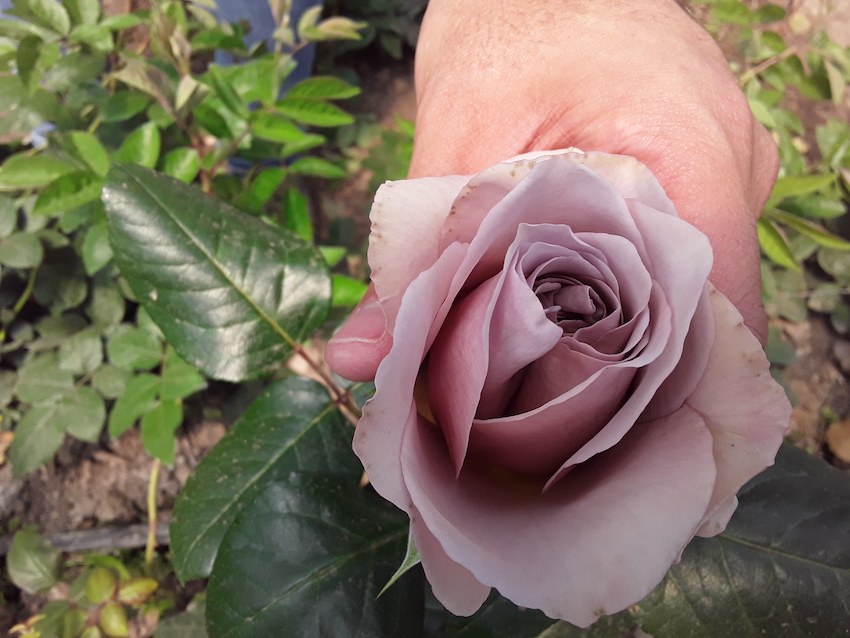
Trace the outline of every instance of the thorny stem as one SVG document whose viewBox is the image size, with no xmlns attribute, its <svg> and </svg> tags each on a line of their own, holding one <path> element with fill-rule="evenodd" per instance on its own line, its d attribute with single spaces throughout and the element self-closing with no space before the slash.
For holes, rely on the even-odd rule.
<svg viewBox="0 0 850 638">
<path fill-rule="evenodd" d="M 148 529 L 147 540 L 145 548 L 145 564 L 149 566 L 153 563 L 154 553 L 157 546 L 157 518 L 156 495 L 161 463 L 160 458 L 155 458 L 153 464 L 149 481 L 147 498 L 148 520 Z"/>
</svg>

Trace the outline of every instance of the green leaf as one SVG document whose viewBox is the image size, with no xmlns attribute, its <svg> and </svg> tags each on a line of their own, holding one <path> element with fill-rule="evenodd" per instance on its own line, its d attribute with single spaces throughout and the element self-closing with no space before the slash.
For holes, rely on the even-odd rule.
<svg viewBox="0 0 850 638">
<path fill-rule="evenodd" d="M 98 369 L 91 379 L 92 387 L 105 398 L 110 399 L 116 399 L 125 393 L 127 385 L 132 377 L 132 373 L 112 365 L 106 364 Z"/>
<path fill-rule="evenodd" d="M 332 299 L 332 305 L 338 307 L 348 307 L 356 305 L 361 299 L 369 286 L 362 281 L 338 274 L 332 275 L 333 290 Z"/>
<path fill-rule="evenodd" d="M 721 21 L 745 26 L 749 24 L 753 17 L 749 9 L 744 3 L 739 0 L 721 0 L 711 8 L 712 15 Z"/>
<path fill-rule="evenodd" d="M 99 0 L 63 0 L 63 3 L 68 12 L 71 19 L 74 24 L 80 24 L 93 25 L 97 23 L 101 11 Z"/>
<path fill-rule="evenodd" d="M 800 267 L 795 260 L 787 239 L 782 232 L 774 223 L 767 219 L 761 217 L 758 221 L 757 229 L 760 247 L 771 260 L 780 265 L 791 270 L 799 271 Z"/>
<path fill-rule="evenodd" d="M 47 402 L 57 399 L 73 388 L 73 375 L 69 372 L 60 369 L 58 365 L 59 360 L 56 354 L 50 353 L 37 356 L 27 361 L 20 369 L 17 390 L 17 394 L 20 400 L 32 404 L 38 404 Z"/>
<path fill-rule="evenodd" d="M 0 238 L 8 237 L 17 227 L 18 217 L 18 206 L 14 199 L 0 195 Z"/>
<path fill-rule="evenodd" d="M 37 67 L 41 52 L 42 40 L 39 36 L 29 35 L 22 39 L 18 47 L 16 55 L 16 64 L 19 76 L 23 84 L 27 89 L 31 93 L 37 85 L 40 78 L 37 72 Z"/>
<path fill-rule="evenodd" d="M 361 89 L 333 76 L 316 76 L 303 80 L 292 87 L 287 94 L 287 97 L 300 98 L 320 99 L 324 100 L 331 99 L 346 99 L 357 95 L 361 93 Z"/>
<path fill-rule="evenodd" d="M 299 128 L 288 117 L 272 112 L 258 111 L 251 116 L 251 128 L 252 134 L 259 138 L 277 142 L 297 142 L 308 136 L 307 134 Z"/>
<path fill-rule="evenodd" d="M 84 375 L 97 369 L 103 362 L 103 347 L 100 335 L 90 330 L 85 330 L 74 335 L 61 344 L 58 352 L 59 358 L 59 368 L 77 375 Z"/>
<path fill-rule="evenodd" d="M 58 582 L 61 556 L 59 551 L 46 539 L 36 533 L 29 531 L 19 531 L 14 535 L 7 558 L 7 567 L 10 580 L 19 588 L 31 594 L 45 592 Z"/>
<path fill-rule="evenodd" d="M 85 270 L 88 275 L 92 276 L 106 265 L 112 260 L 113 254 L 108 238 L 108 229 L 106 223 L 104 222 L 92 225 L 86 233 L 82 246 L 81 253 Z"/>
<path fill-rule="evenodd" d="M 302 98 L 295 98 L 287 96 L 276 104 L 277 109 L 283 114 L 298 122 L 314 126 L 331 127 L 353 123 L 354 118 L 334 105 L 325 102 Z"/>
<path fill-rule="evenodd" d="M 100 117 L 105 122 L 122 122 L 131 118 L 144 110 L 151 101 L 149 96 L 141 92 L 126 90 L 122 90 L 114 93 L 104 102 L 100 109 Z"/>
<path fill-rule="evenodd" d="M 766 636 L 787 638 L 837 636 L 847 624 L 847 601 L 850 594 L 850 483 L 846 475 L 787 443 L 780 450 L 775 465 L 749 482 L 739 493 L 740 505 L 724 533 L 711 539 L 696 538 L 684 552 L 681 563 L 673 566 L 664 582 L 636 608 L 641 628 L 656 638 L 679 638 L 689 636 L 752 638 Z"/>
<path fill-rule="evenodd" d="M 175 452 L 175 433 L 183 418 L 182 408 L 179 400 L 157 401 L 155 406 L 144 414 L 141 421 L 141 436 L 143 444 L 147 452 L 167 465 L 173 465 Z"/>
<path fill-rule="evenodd" d="M 835 175 L 831 173 L 820 175 L 792 175 L 779 178 L 776 183 L 770 196 L 770 200 L 766 206 L 767 209 L 773 208 L 784 198 L 804 195 L 821 190 L 832 184 L 835 179 Z"/>
<path fill-rule="evenodd" d="M 157 625 L 156 629 L 153 634 L 153 638 L 209 638 L 206 629 L 203 608 L 199 609 L 190 609 L 190 610 L 174 615 L 163 618 Z"/>
<path fill-rule="evenodd" d="M 158 161 L 161 145 L 161 138 L 158 127 L 151 121 L 139 127 L 128 136 L 116 154 L 115 159 L 122 162 L 134 163 L 152 169 Z"/>
<path fill-rule="evenodd" d="M 43 247 L 41 242 L 35 234 L 29 233 L 16 233 L 0 240 L 0 264 L 16 268 L 29 268 L 39 265 L 43 258 Z"/>
<path fill-rule="evenodd" d="M 821 226 L 797 216 L 778 210 L 772 210 L 765 212 L 769 217 L 777 222 L 785 225 L 808 237 L 821 245 L 836 249 L 850 250 L 850 243 L 838 236 L 831 233 Z"/>
<path fill-rule="evenodd" d="M 421 563 L 421 557 L 414 543 L 413 534 L 409 532 L 408 535 L 406 551 L 404 558 L 398 568 L 377 596 L 380 596 L 404 575 L 408 571 Z"/>
<path fill-rule="evenodd" d="M 58 403 L 39 405 L 28 409 L 15 429 L 15 436 L 9 451 L 9 458 L 12 464 L 14 477 L 18 477 L 38 468 L 58 451 L 64 439 L 65 435 L 57 416 L 59 409 Z"/>
<path fill-rule="evenodd" d="M 422 580 L 419 573 L 410 573 L 378 599 L 379 587 L 390 577 L 404 554 L 408 526 L 407 517 L 374 494 L 357 486 L 363 469 L 350 448 L 350 431 L 336 411 L 328 411 L 329 403 L 325 390 L 313 381 L 293 379 L 287 391 L 311 398 L 299 413 L 302 426 L 290 432 L 287 454 L 266 455 L 261 466 L 273 464 L 279 478 L 265 481 L 252 500 L 242 502 L 243 506 L 224 535 L 211 573 L 208 590 L 207 619 L 209 634 L 215 638 L 265 638 L 273 636 L 378 638 L 388 636 L 421 637 L 423 624 Z M 228 484 L 233 482 L 233 465 L 218 476 L 227 476 Z M 254 441 L 254 448 L 264 448 L 265 438 Z M 259 452 L 248 452 L 250 457 L 259 459 Z M 280 446 L 280 434 L 272 440 Z M 222 485 L 216 485 L 216 492 L 221 495 Z M 285 412 L 295 413 L 293 404 Z M 261 471 L 255 465 L 254 476 Z"/>
<path fill-rule="evenodd" d="M 831 97 L 832 101 L 837 104 L 841 104 L 843 101 L 847 83 L 841 71 L 827 59 L 824 63 L 827 74 Z"/>
<path fill-rule="evenodd" d="M 134 14 L 118 14 L 116 15 L 107 16 L 99 23 L 103 26 L 115 31 L 127 29 L 137 25 L 143 23 L 144 19 L 138 15 Z"/>
<path fill-rule="evenodd" d="M 826 272 L 831 275 L 842 285 L 850 285 L 850 255 L 845 251 L 825 248 L 818 251 L 817 258 L 819 266 Z"/>
<path fill-rule="evenodd" d="M 347 247 L 337 246 L 318 246 L 319 249 L 327 263 L 331 268 L 340 262 L 346 255 L 348 251 Z"/>
<path fill-rule="evenodd" d="M 284 201 L 284 224 L 286 228 L 308 242 L 312 243 L 314 236 L 313 226 L 309 208 L 309 199 L 299 190 L 295 188 L 290 188 L 287 192 Z"/>
<path fill-rule="evenodd" d="M 76 170 L 74 165 L 51 154 L 43 154 L 32 155 L 20 153 L 8 158 L 0 169 L 0 191 L 7 190 L 16 190 L 41 186 L 49 183 L 66 174 Z"/>
<path fill-rule="evenodd" d="M 128 370 L 148 370 L 160 364 L 162 360 L 162 352 L 160 340 L 153 334 L 135 327 L 131 327 L 109 340 L 107 348 L 109 359 L 112 364 Z"/>
<path fill-rule="evenodd" d="M 180 182 L 137 167 L 123 165 L 112 169 L 104 193 L 116 263 L 138 298 L 181 357 L 211 377 L 236 382 L 265 375 L 287 359 L 294 344 L 312 335 L 327 315 L 331 284 L 324 262 L 316 249 L 284 230 L 272 227 Z"/>
<path fill-rule="evenodd" d="M 32 213 L 36 215 L 46 215 L 64 212 L 70 210 L 99 199 L 103 183 L 102 178 L 89 172 L 78 171 L 65 174 L 49 184 L 41 191 L 35 203 Z"/>
<path fill-rule="evenodd" d="M 73 28 L 69 37 L 69 41 L 79 44 L 83 44 L 89 47 L 94 51 L 106 54 L 110 53 L 115 47 L 115 43 L 111 31 L 102 25 L 97 24 L 83 24 Z"/>
<path fill-rule="evenodd" d="M 137 419 L 152 409 L 156 404 L 156 397 L 161 385 L 160 377 L 150 374 L 141 374 L 128 381 L 125 391 L 117 400 L 109 416 L 109 432 L 110 436 L 116 437 L 134 425 Z"/>
<path fill-rule="evenodd" d="M 119 323 L 123 318 L 126 310 L 124 297 L 114 285 L 105 285 L 95 282 L 92 288 L 90 301 L 86 309 L 86 313 L 96 328 L 101 329 Z"/>
<path fill-rule="evenodd" d="M 89 442 L 96 442 L 99 438 L 105 423 L 106 411 L 103 399 L 99 396 L 89 387 L 81 387 L 62 398 L 58 407 L 58 416 L 65 422 L 67 432 L 78 439 Z"/>
<path fill-rule="evenodd" d="M 71 131 L 63 140 L 63 147 L 71 153 L 78 159 L 82 161 L 97 175 L 104 178 L 108 172 L 110 163 L 107 151 L 97 139 L 89 133 L 81 131 Z"/>
<path fill-rule="evenodd" d="M 301 378 L 289 378 L 275 383 L 261 394 L 214 448 L 208 453 L 190 476 L 175 505 L 171 533 L 174 569 L 182 581 L 209 576 L 222 537 L 238 513 L 259 495 L 267 484 L 283 479 L 296 469 L 320 468 L 323 464 L 321 446 L 301 447 L 300 442 L 306 437 L 332 445 L 331 436 L 324 431 L 331 430 L 344 441 L 347 437 L 342 419 L 324 390 L 314 382 Z"/>
<path fill-rule="evenodd" d="M 70 18 L 67 10 L 59 3 L 54 0 L 19 0 L 17 5 L 28 11 L 31 15 L 32 20 L 35 24 L 63 35 L 66 35 L 70 29 Z"/>
<path fill-rule="evenodd" d="M 248 118 L 248 113 L 247 107 L 234 88 L 227 77 L 217 65 L 210 65 L 207 78 L 216 94 L 227 109 L 240 118 Z"/>
<path fill-rule="evenodd" d="M 298 159 L 289 166 L 290 172 L 294 173 L 334 179 L 345 178 L 348 174 L 344 169 L 322 158 L 309 156 Z"/>
<path fill-rule="evenodd" d="M 163 173 L 187 183 L 191 183 L 197 175 L 200 169 L 200 162 L 196 148 L 183 147 L 171 150 L 163 157 L 161 169 Z"/>
<path fill-rule="evenodd" d="M 786 13 L 785 9 L 780 6 L 773 4 L 766 4 L 758 8 L 753 14 L 753 18 L 756 22 L 765 23 L 775 22 L 781 20 L 785 17 Z"/>
<path fill-rule="evenodd" d="M 166 366 L 161 376 L 162 380 L 162 388 L 159 396 L 164 400 L 170 400 L 181 399 L 205 388 L 206 382 L 196 369 L 187 363 L 178 356 L 170 345 L 167 352 Z"/>
<path fill-rule="evenodd" d="M 42 82 L 43 86 L 62 92 L 69 91 L 89 81 L 95 80 L 104 72 L 106 65 L 106 58 L 102 53 L 96 52 L 89 53 L 81 51 L 76 51 L 63 56 L 58 62 L 45 72 Z"/>
</svg>

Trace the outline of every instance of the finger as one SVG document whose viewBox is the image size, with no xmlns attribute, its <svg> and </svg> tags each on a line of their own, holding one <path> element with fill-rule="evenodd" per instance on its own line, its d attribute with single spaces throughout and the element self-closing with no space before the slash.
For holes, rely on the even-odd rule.
<svg viewBox="0 0 850 638">
<path fill-rule="evenodd" d="M 353 381 L 369 381 L 374 379 L 378 366 L 391 348 L 392 338 L 386 329 L 386 319 L 378 301 L 372 284 L 351 315 L 328 343 L 325 355 L 326 360 L 332 370 L 344 378 Z"/>
</svg>

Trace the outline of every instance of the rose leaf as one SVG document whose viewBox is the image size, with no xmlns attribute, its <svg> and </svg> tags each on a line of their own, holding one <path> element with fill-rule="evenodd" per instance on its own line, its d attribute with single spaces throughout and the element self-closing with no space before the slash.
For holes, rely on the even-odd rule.
<svg viewBox="0 0 850 638">
<path fill-rule="evenodd" d="M 422 579 L 420 570 L 406 575 L 379 598 L 378 594 L 403 557 L 407 538 L 407 518 L 368 489 L 358 487 L 362 469 L 350 447 L 350 432 L 320 386 L 304 379 L 290 379 L 275 386 L 257 401 L 228 436 L 229 455 L 241 450 L 243 458 L 214 458 L 227 480 L 215 485 L 216 500 L 240 503 L 223 514 L 232 521 L 224 532 L 210 576 L 207 603 L 207 626 L 211 637 L 243 638 L 282 635 L 310 638 L 322 636 L 348 637 L 422 636 L 423 619 Z M 199 468 L 195 475 L 194 495 L 204 479 Z M 231 491 L 234 484 L 241 485 L 236 495 Z M 246 484 L 245 477 L 262 478 Z M 241 496 L 250 490 L 252 498 Z M 191 527 L 184 520 L 182 530 Z"/>
<path fill-rule="evenodd" d="M 212 378 L 236 382 L 261 377 L 283 364 L 298 342 L 310 336 L 323 323 L 328 311 L 331 287 L 327 266 L 318 250 L 288 231 L 267 224 L 201 192 L 196 188 L 137 165 L 115 164 L 110 171 L 103 194 L 115 261 L 134 293 L 180 356 Z"/>
<path fill-rule="evenodd" d="M 766 636 L 789 638 L 843 636 L 850 620 L 846 601 L 850 598 L 850 477 L 789 444 L 783 445 L 775 465 L 749 482 L 739 493 L 740 504 L 725 532 L 711 539 L 695 538 L 685 551 L 681 562 L 671 569 L 664 581 L 635 609 L 641 628 L 656 638 L 679 638 L 683 636 L 752 638 Z"/>
</svg>

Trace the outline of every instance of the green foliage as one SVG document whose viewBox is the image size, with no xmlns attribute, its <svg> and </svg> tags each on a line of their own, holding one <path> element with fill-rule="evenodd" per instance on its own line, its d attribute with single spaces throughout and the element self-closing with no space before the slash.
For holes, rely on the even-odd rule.
<svg viewBox="0 0 850 638">
<path fill-rule="evenodd" d="M 34 616 L 23 624 L 24 635 L 34 638 L 90 638 L 104 635 L 116 638 L 123 638 L 129 635 L 128 618 L 135 614 L 157 609 L 155 599 L 160 586 L 156 579 L 135 573 L 115 558 L 103 555 L 90 556 L 83 569 L 76 568 L 75 561 L 64 562 L 61 554 L 47 539 L 32 531 L 20 531 L 15 534 L 7 558 L 9 579 L 22 590 L 32 593 L 50 592 L 51 600 Z"/>
<path fill-rule="evenodd" d="M 231 379 L 263 376 L 283 363 L 294 344 L 310 336 L 323 320 L 332 293 L 322 257 L 307 244 L 314 241 L 307 203 L 296 199 L 304 179 L 339 179 L 349 174 L 334 158 L 304 154 L 327 143 L 327 130 L 353 119 L 333 102 L 353 98 L 360 89 L 332 76 L 316 76 L 295 84 L 282 99 L 278 91 L 295 67 L 292 55 L 310 41 L 357 37 L 363 25 L 341 17 L 322 18 L 315 11 L 298 25 L 291 25 L 277 12 L 279 45 L 271 52 L 244 49 L 242 26 L 217 22 L 201 5 L 158 1 L 148 10 L 106 17 L 96 0 L 15 0 L 10 13 L 21 20 L 0 20 L 0 158 L 0 331 L 4 371 L 0 408 L 3 426 L 16 434 L 9 453 L 16 476 L 28 472 L 52 457 L 67 435 L 95 443 L 106 424 L 112 437 L 139 423 L 146 450 L 167 464 L 174 461 L 174 433 L 184 417 L 182 401 L 207 385 L 195 366 L 214 376 Z M 226 321 L 241 321 L 253 313 L 258 329 L 231 324 L 230 333 L 241 338 L 212 348 L 204 340 L 210 326 L 194 326 L 195 347 L 185 343 L 191 329 L 162 304 L 181 297 L 187 317 L 202 294 L 187 278 L 170 294 L 168 277 L 157 280 L 155 289 L 140 280 L 140 269 L 162 241 L 172 241 L 198 269 L 194 275 L 226 281 L 237 299 Z M 196 187 L 173 187 L 161 208 L 143 201 L 153 233 L 145 245 L 134 244 L 135 236 L 122 235 L 132 220 L 100 202 L 103 188 L 110 199 L 120 188 L 116 180 L 137 176 L 135 198 L 143 198 L 143 181 L 158 190 L 160 183 L 137 168 L 151 168 L 219 195 L 254 218 L 223 218 L 217 234 L 209 219 L 224 203 L 205 204 Z M 213 255 L 212 244 L 236 232 L 246 240 L 244 254 Z M 131 49 L 126 30 L 138 25 L 150 32 L 150 50 L 143 56 Z M 241 63 L 227 68 L 206 63 L 216 50 L 238 55 Z M 259 163 L 242 177 L 226 175 L 232 157 Z M 356 299 L 359 282 L 345 280 L 345 304 Z M 264 298 L 265 277 L 281 279 L 277 291 Z M 287 226 L 308 234 L 306 244 L 283 232 Z M 44 144 L 30 131 L 49 122 Z M 148 320 L 144 307 L 164 326 L 164 335 Z M 247 280 L 239 270 L 257 258 Z M 157 235 L 170 222 L 171 238 Z M 212 229 L 200 246 L 191 243 Z"/>
</svg>

